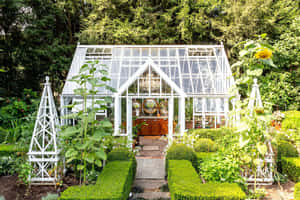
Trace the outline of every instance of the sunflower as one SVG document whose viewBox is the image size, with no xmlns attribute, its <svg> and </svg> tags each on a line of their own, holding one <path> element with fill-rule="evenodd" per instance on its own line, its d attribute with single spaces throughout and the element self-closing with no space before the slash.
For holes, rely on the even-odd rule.
<svg viewBox="0 0 300 200">
<path fill-rule="evenodd" d="M 259 51 L 255 53 L 255 57 L 258 59 L 267 59 L 271 58 L 272 54 L 272 51 L 266 48 L 263 48 L 265 49 Z"/>
</svg>

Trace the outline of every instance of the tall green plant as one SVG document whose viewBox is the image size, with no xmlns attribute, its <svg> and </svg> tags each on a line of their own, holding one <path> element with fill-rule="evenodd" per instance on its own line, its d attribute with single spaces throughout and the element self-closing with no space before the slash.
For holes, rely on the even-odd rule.
<svg viewBox="0 0 300 200">
<path fill-rule="evenodd" d="M 102 167 L 102 160 L 106 160 L 105 146 L 101 143 L 105 136 L 111 135 L 112 131 L 112 123 L 106 119 L 100 121 L 96 120 L 95 116 L 98 111 L 107 109 L 107 104 L 112 102 L 110 98 L 105 98 L 101 100 L 96 100 L 95 96 L 100 87 L 102 87 L 113 92 L 116 90 L 107 85 L 107 81 L 109 81 L 108 72 L 105 66 L 99 65 L 98 61 L 93 62 L 88 62 L 81 67 L 78 75 L 74 76 L 71 80 L 81 86 L 73 91 L 84 100 L 80 103 L 83 109 L 78 112 L 65 117 L 77 120 L 76 126 L 67 126 L 60 133 L 64 143 L 63 146 L 65 150 L 65 155 L 67 163 L 76 162 L 76 169 L 83 172 L 83 182 L 85 185 L 87 178 L 87 174 L 88 164 L 91 165 L 93 171 L 95 166 Z M 91 106 L 88 105 L 88 99 L 91 99 Z M 75 103 L 68 107 L 73 107 L 79 103 Z"/>
</svg>

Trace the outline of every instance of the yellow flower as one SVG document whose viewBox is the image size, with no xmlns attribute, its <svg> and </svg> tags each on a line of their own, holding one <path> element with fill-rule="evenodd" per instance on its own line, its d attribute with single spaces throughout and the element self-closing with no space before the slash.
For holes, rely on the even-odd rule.
<svg viewBox="0 0 300 200">
<path fill-rule="evenodd" d="M 258 59 L 267 59 L 271 58 L 272 54 L 272 51 L 266 48 L 263 48 L 265 49 L 259 51 L 255 53 L 255 57 Z"/>
</svg>

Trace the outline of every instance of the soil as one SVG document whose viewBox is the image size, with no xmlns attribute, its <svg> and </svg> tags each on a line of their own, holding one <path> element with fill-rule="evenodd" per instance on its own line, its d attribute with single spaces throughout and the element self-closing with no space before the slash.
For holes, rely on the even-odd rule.
<svg viewBox="0 0 300 200">
<path fill-rule="evenodd" d="M 79 183 L 77 179 L 72 175 L 67 175 L 63 180 L 63 185 L 58 187 L 52 186 L 35 186 L 37 185 L 26 186 L 20 183 L 17 176 L 0 176 L 0 196 L 4 196 L 6 200 L 41 200 L 41 198 L 45 196 L 49 193 L 56 194 L 58 194 L 64 190 L 69 186 L 74 185 L 78 185 Z"/>
</svg>

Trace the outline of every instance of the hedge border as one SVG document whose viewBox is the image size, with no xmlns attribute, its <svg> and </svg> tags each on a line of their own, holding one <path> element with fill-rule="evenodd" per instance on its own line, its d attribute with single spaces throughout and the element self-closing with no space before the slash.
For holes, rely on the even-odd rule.
<svg viewBox="0 0 300 200">
<path fill-rule="evenodd" d="M 294 190 L 294 196 L 295 200 L 300 200 L 300 182 L 296 184 L 295 183 Z"/>
<path fill-rule="evenodd" d="M 66 189 L 61 195 L 60 200 L 125 200 L 128 198 L 134 178 L 134 166 L 132 161 L 112 161 L 107 164 L 104 168 L 97 180 L 97 182 L 95 185 L 81 186 L 72 186 Z"/>
<path fill-rule="evenodd" d="M 282 157 L 281 164 L 282 162 L 282 169 L 283 173 L 287 174 L 290 179 L 296 182 L 300 181 L 300 158 L 298 157 Z"/>
<path fill-rule="evenodd" d="M 227 183 L 213 183 L 201 184 L 200 179 L 197 173 L 193 167 L 190 161 L 184 160 L 169 160 L 168 169 L 168 177 L 169 187 L 171 195 L 171 200 L 183 200 L 187 199 L 200 200 L 232 200 L 241 200 L 246 199 L 246 194 L 242 190 L 237 184 Z"/>
</svg>

